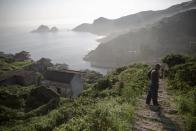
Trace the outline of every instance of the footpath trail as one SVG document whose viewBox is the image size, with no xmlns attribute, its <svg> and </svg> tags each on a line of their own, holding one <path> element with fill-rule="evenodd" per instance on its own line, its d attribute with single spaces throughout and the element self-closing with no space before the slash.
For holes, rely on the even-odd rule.
<svg viewBox="0 0 196 131">
<path fill-rule="evenodd" d="M 144 93 L 144 95 L 139 98 L 135 111 L 136 111 L 134 122 L 134 124 L 133 131 L 184 131 L 186 130 L 182 128 L 183 126 L 183 122 L 179 115 L 177 114 L 176 105 L 175 105 L 171 96 L 167 91 L 166 89 L 167 85 L 165 81 L 164 80 L 160 80 L 159 85 L 159 89 L 158 96 L 159 94 L 158 100 L 160 105 L 160 109 L 158 110 L 152 109 L 155 107 L 151 106 L 149 107 L 145 105 L 146 93 Z"/>
</svg>

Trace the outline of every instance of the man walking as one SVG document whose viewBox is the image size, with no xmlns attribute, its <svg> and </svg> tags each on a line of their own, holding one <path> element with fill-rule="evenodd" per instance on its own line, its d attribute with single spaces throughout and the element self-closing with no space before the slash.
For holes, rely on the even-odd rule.
<svg viewBox="0 0 196 131">
<path fill-rule="evenodd" d="M 146 100 L 146 104 L 149 105 L 150 105 L 151 99 L 152 99 L 154 107 L 155 106 L 159 106 L 157 99 L 158 99 L 158 95 L 159 81 L 159 71 L 161 66 L 158 64 L 156 64 L 154 69 L 152 70 L 151 71 L 149 75 L 150 79 L 150 86 Z"/>
</svg>

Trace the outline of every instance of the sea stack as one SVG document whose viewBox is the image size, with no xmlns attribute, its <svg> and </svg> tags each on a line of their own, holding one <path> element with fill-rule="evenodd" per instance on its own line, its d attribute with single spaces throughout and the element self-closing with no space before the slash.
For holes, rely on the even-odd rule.
<svg viewBox="0 0 196 131">
<path fill-rule="evenodd" d="M 58 32 L 58 28 L 56 27 L 52 27 L 51 29 L 46 25 L 40 25 L 37 29 L 32 31 L 34 33 L 43 33 L 54 32 Z"/>
</svg>

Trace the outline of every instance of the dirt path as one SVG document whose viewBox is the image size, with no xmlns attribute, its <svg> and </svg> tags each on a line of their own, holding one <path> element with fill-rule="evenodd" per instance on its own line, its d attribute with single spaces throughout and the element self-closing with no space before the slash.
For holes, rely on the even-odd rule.
<svg viewBox="0 0 196 131">
<path fill-rule="evenodd" d="M 145 93 L 138 101 L 136 109 L 135 121 L 134 124 L 133 131 L 185 131 L 178 125 L 183 125 L 182 119 L 180 117 L 177 113 L 175 104 L 173 104 L 172 99 L 172 98 L 168 93 L 166 89 L 166 83 L 164 80 L 160 80 L 159 96 L 158 100 L 161 107 L 158 111 L 155 110 L 153 106 L 148 107 L 145 103 L 146 95 Z"/>
</svg>

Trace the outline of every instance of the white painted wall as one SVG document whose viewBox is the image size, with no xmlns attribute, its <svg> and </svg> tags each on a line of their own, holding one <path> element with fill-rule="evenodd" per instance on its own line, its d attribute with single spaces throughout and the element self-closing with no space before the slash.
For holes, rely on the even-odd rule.
<svg viewBox="0 0 196 131">
<path fill-rule="evenodd" d="M 83 89 L 83 81 L 81 75 L 77 74 L 75 74 L 71 82 L 72 94 L 73 92 L 72 96 L 75 97 L 82 93 Z"/>
</svg>

